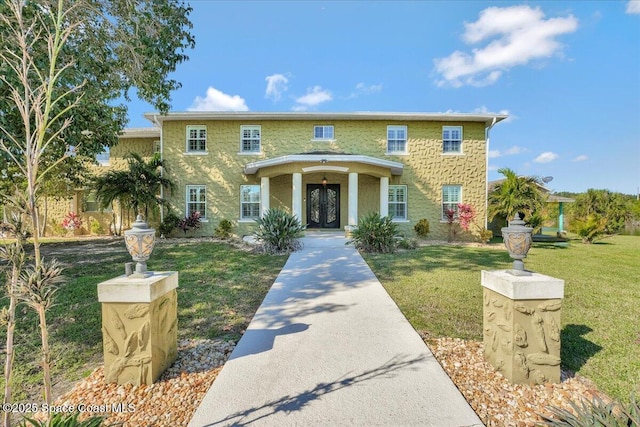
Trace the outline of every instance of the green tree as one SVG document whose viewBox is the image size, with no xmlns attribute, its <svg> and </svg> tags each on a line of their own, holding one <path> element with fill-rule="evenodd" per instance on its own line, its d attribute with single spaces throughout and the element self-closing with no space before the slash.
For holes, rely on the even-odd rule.
<svg viewBox="0 0 640 427">
<path fill-rule="evenodd" d="M 502 168 L 497 171 L 506 177 L 504 180 L 496 185 L 488 195 L 489 209 L 489 220 L 499 217 L 510 220 L 518 213 L 524 214 L 524 220 L 529 221 L 534 214 L 542 211 L 544 204 L 544 198 L 541 191 L 541 182 L 536 178 L 519 176 L 512 170 L 508 168 Z"/>
<path fill-rule="evenodd" d="M 97 198 L 103 208 L 112 207 L 115 200 L 120 205 L 121 219 L 123 210 L 130 208 L 134 210 L 135 215 L 144 213 L 145 218 L 148 218 L 149 210 L 166 203 L 159 195 L 162 190 L 171 190 L 174 186 L 170 179 L 163 176 L 163 169 L 166 170 L 166 166 L 157 154 L 147 162 L 139 155 L 131 152 L 128 156 L 128 170 L 112 170 L 97 178 L 94 183 Z"/>
<path fill-rule="evenodd" d="M 187 17 L 190 9 L 174 1 L 78 0 L 70 2 L 49 0 L 36 1 L 7 0 L 0 2 L 0 175 L 3 182 L 12 182 L 0 195 L 6 204 L 13 193 L 26 200 L 25 207 L 12 206 L 31 219 L 33 234 L 33 263 L 25 266 L 19 277 L 19 297 L 38 312 L 41 333 L 44 398 L 47 404 L 52 404 L 50 369 L 51 359 L 48 342 L 46 311 L 51 306 L 61 271 L 55 260 L 45 264 L 40 254 L 38 199 L 42 187 L 58 166 L 84 155 L 89 157 L 116 143 L 118 131 L 125 125 L 126 109 L 123 105 L 112 108 L 111 103 L 134 87 L 141 98 L 150 102 L 162 111 L 168 110 L 169 93 L 180 85 L 167 77 L 185 57 L 181 51 L 194 45 L 187 30 L 191 25 Z"/>
<path fill-rule="evenodd" d="M 184 52 L 194 46 L 195 41 L 188 31 L 193 27 L 188 17 L 192 9 L 179 0 L 79 0 L 69 1 L 45 0 L 22 2 L 18 18 L 10 11 L 14 0 L 0 2 L 0 46 L 4 56 L 0 68 L 0 127 L 19 141 L 26 138 L 21 111 L 15 107 L 15 88 L 19 94 L 25 95 L 24 83 L 18 75 L 22 68 L 16 61 L 24 62 L 23 54 L 14 34 L 19 17 L 23 22 L 24 28 L 30 32 L 26 35 L 25 44 L 33 66 L 29 68 L 26 82 L 32 89 L 47 76 L 49 64 L 48 16 L 63 11 L 63 24 L 71 27 L 57 48 L 55 61 L 59 72 L 48 88 L 54 101 L 47 107 L 49 116 L 60 118 L 49 123 L 48 132 L 57 134 L 49 142 L 39 161 L 44 169 L 55 163 L 70 164 L 52 176 L 60 177 L 73 187 L 88 171 L 85 165 L 95 161 L 95 155 L 119 142 L 117 136 L 127 123 L 127 102 L 131 93 L 163 112 L 168 111 L 171 92 L 180 87 L 180 83 L 170 77 L 180 63 L 188 59 Z M 9 194 L 26 189 L 26 176 L 7 152 L 3 149 L 0 155 L 0 173 L 4 179 L 0 180 L 0 194 Z M 17 144 L 7 144 L 10 151 L 16 156 L 21 150 Z M 69 156 L 71 146 L 74 154 Z"/>
<path fill-rule="evenodd" d="M 623 228 L 627 219 L 631 217 L 631 204 L 632 200 L 627 200 L 624 195 L 604 189 L 588 189 L 586 193 L 579 194 L 576 198 L 576 202 L 572 205 L 572 212 L 574 219 L 585 222 L 590 215 L 595 215 L 604 221 L 604 233 L 611 234 L 618 232 Z"/>
</svg>

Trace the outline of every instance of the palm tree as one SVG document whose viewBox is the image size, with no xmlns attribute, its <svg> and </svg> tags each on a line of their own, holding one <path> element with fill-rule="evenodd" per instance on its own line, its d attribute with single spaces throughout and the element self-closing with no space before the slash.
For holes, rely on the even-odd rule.
<svg viewBox="0 0 640 427">
<path fill-rule="evenodd" d="M 496 216 L 508 219 L 512 219 L 516 213 L 523 214 L 526 220 L 531 218 L 534 214 L 540 212 L 544 205 L 544 199 L 541 192 L 541 184 L 538 178 L 534 177 L 523 177 L 519 176 L 512 170 L 508 168 L 502 168 L 497 171 L 506 177 L 504 180 L 495 186 L 488 196 L 489 208 L 489 220 L 492 221 Z"/>
<path fill-rule="evenodd" d="M 128 170 L 113 170 L 95 179 L 94 185 L 96 193 L 96 197 L 102 208 L 112 207 L 116 200 L 120 207 L 120 218 L 125 209 L 132 208 L 137 216 L 143 209 L 145 218 L 148 218 L 149 209 L 162 204 L 166 202 L 159 196 L 161 189 L 170 190 L 174 188 L 173 182 L 162 175 L 162 170 L 167 168 L 157 154 L 146 163 L 139 154 L 131 153 L 128 156 Z"/>
</svg>

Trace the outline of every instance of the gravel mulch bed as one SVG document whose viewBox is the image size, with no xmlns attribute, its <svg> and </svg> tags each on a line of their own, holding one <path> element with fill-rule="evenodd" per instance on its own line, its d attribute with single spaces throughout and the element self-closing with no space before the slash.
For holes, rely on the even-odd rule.
<svg viewBox="0 0 640 427">
<path fill-rule="evenodd" d="M 81 418 L 90 414 L 107 416 L 107 425 L 117 422 L 126 427 L 166 426 L 171 427 L 186 426 L 209 388 L 236 345 L 231 342 L 204 340 L 184 340 L 179 343 L 178 360 L 153 384 L 140 386 L 105 384 L 102 368 L 98 368 L 88 377 L 76 385 L 73 390 L 56 401 L 57 405 L 104 405 L 100 412 L 92 413 L 85 412 Z M 486 426 L 534 426 L 542 420 L 537 414 L 549 414 L 547 407 L 553 406 L 571 409 L 569 402 L 579 403 L 584 398 L 590 399 L 594 396 L 606 397 L 597 391 L 594 385 L 584 378 L 563 371 L 561 384 L 531 385 L 513 385 L 484 360 L 482 343 L 449 338 L 430 339 L 423 336 L 437 359 Z M 123 403 L 126 411 L 115 411 L 108 409 Z"/>
<path fill-rule="evenodd" d="M 486 426 L 510 426 L 525 427 L 538 425 L 542 420 L 537 414 L 551 415 L 547 408 L 551 406 L 571 410 L 570 401 L 579 404 L 583 399 L 592 400 L 595 395 L 608 402 L 607 396 L 597 391 L 595 385 L 583 377 L 574 375 L 567 371 L 561 371 L 561 382 L 557 384 L 534 385 L 512 384 L 500 373 L 495 370 L 483 357 L 484 345 L 480 342 L 449 338 L 430 339 L 423 337 L 439 362 Z"/>
<path fill-rule="evenodd" d="M 212 383 L 235 347 L 233 342 L 205 340 L 181 340 L 178 344 L 178 357 L 175 363 L 161 375 L 160 379 L 153 384 L 140 386 L 109 384 L 105 383 L 103 367 L 99 368 L 75 386 L 72 391 L 57 399 L 56 405 L 72 405 L 76 407 L 83 405 L 87 408 L 97 406 L 97 412 L 82 412 L 81 419 L 91 415 L 107 416 L 105 425 L 121 422 L 123 427 L 169 427 L 186 426 Z"/>
</svg>

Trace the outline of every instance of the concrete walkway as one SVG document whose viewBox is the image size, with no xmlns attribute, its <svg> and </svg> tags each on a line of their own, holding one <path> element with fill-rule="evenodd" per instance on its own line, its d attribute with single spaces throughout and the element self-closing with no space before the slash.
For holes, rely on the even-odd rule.
<svg viewBox="0 0 640 427">
<path fill-rule="evenodd" d="M 481 422 L 435 359 L 430 351 L 402 314 L 359 254 L 339 233 L 307 232 L 302 250 L 291 255 L 231 356 L 203 400 L 190 423 L 191 427 L 220 426 L 482 426 Z"/>
</svg>

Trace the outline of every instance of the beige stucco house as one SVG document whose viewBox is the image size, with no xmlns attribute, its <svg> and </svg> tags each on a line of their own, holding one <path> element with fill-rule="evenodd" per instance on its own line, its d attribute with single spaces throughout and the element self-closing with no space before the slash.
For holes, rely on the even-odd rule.
<svg viewBox="0 0 640 427">
<path fill-rule="evenodd" d="M 486 225 L 487 159 L 490 128 L 505 119 L 506 115 L 442 113 L 313 113 L 305 112 L 272 113 L 248 112 L 176 112 L 163 115 L 150 113 L 145 116 L 150 122 L 149 128 L 126 129 L 121 135 L 119 144 L 99 157 L 94 173 L 99 174 L 112 168 L 126 168 L 126 155 L 133 151 L 147 159 L 159 152 L 168 167 L 165 173 L 175 182 L 175 190 L 164 195 L 176 216 L 184 217 L 197 210 L 202 215 L 202 228 L 195 233 L 212 236 L 217 225 L 224 218 L 234 223 L 234 233 L 239 236 L 251 234 L 257 218 L 269 208 L 281 208 L 296 215 L 310 229 L 343 229 L 357 225 L 359 218 L 373 212 L 391 216 L 405 234 L 412 235 L 414 225 L 424 217 L 430 222 L 430 239 L 445 239 L 449 230 L 443 212 L 462 202 L 472 204 L 476 208 L 478 225 Z M 84 219 L 82 234 L 96 234 L 89 224 L 101 223 L 99 229 L 105 234 L 122 222 L 126 229 L 131 212 L 120 218 L 120 212 L 101 212 L 89 188 L 62 204 L 60 215 L 50 214 L 50 222 L 58 224 L 66 211 L 78 212 Z M 151 218 L 152 225 L 156 226 L 160 218 Z"/>
<path fill-rule="evenodd" d="M 160 153 L 177 188 L 167 197 L 176 215 L 183 217 L 197 210 L 203 218 L 199 234 L 211 236 L 220 220 L 227 219 L 234 223 L 234 233 L 240 236 L 250 234 L 257 218 L 269 208 L 282 208 L 296 215 L 310 229 L 340 229 L 357 225 L 359 217 L 372 212 L 392 216 L 403 231 L 411 233 L 415 224 L 423 217 L 430 221 L 432 238 L 446 238 L 447 227 L 443 212 L 461 202 L 470 203 L 476 208 L 480 222 L 484 223 L 486 216 L 487 162 L 489 131 L 493 125 L 505 119 L 505 115 L 438 113 L 320 113 L 198 112 L 174 112 L 166 115 L 149 114 L 145 116 L 155 126 L 147 130 L 127 130 L 120 139 L 129 147 L 152 147 Z"/>
</svg>

